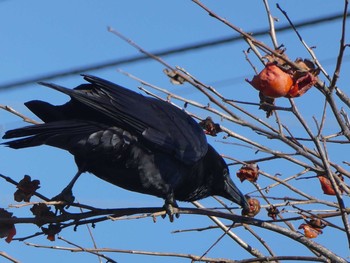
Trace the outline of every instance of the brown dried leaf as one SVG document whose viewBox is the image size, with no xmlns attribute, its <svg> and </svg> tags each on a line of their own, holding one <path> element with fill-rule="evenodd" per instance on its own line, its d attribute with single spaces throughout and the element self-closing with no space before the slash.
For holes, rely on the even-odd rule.
<svg viewBox="0 0 350 263">
<path fill-rule="evenodd" d="M 29 202 L 31 197 L 32 197 L 36 190 L 40 188 L 40 181 L 38 180 L 34 180 L 32 181 L 30 176 L 29 175 L 25 175 L 23 179 L 18 183 L 17 188 L 18 189 L 14 194 L 14 200 L 18 202 L 24 201 L 25 202 Z"/>
<path fill-rule="evenodd" d="M 179 75 L 177 71 L 173 71 L 166 68 L 162 71 L 170 78 L 171 83 L 176 85 L 180 85 L 184 83 L 186 81 L 183 77 Z"/>
<path fill-rule="evenodd" d="M 33 214 L 36 217 L 34 218 L 40 219 L 51 218 L 55 217 L 55 214 L 50 210 L 52 209 L 45 204 L 41 203 L 40 204 L 36 204 L 30 209 Z M 37 224 L 39 227 L 43 225 L 40 221 Z"/>
<path fill-rule="evenodd" d="M 216 133 L 222 132 L 222 131 L 219 124 L 218 123 L 214 123 L 211 117 L 207 117 L 206 119 L 198 123 L 204 129 L 205 133 L 212 136 L 216 136 L 218 134 Z"/>
<path fill-rule="evenodd" d="M 272 218 L 274 220 L 276 220 L 277 216 L 280 212 L 278 208 L 274 206 L 271 205 L 268 209 L 267 207 L 268 216 Z"/>
<path fill-rule="evenodd" d="M 318 218 L 312 218 L 312 219 L 308 221 L 309 220 L 305 220 L 307 224 L 308 224 L 312 227 L 318 229 L 324 229 L 327 225 L 327 223 L 326 223 L 322 220 Z"/>
<path fill-rule="evenodd" d="M 61 227 L 60 224 L 50 224 L 47 228 L 45 227 L 41 227 L 42 230 L 45 235 L 47 235 L 47 239 L 51 241 L 55 241 L 55 235 L 59 233 L 61 231 Z"/>
<path fill-rule="evenodd" d="M 237 176 L 240 180 L 242 182 L 245 180 L 247 180 L 251 182 L 256 182 L 258 178 L 259 174 L 259 166 L 255 163 L 248 163 L 250 164 L 243 165 L 240 169 L 236 174 Z"/>
<path fill-rule="evenodd" d="M 284 59 L 278 57 L 273 54 L 269 54 L 264 56 L 263 58 L 265 58 L 268 62 L 272 63 L 276 63 L 280 65 L 285 65 L 285 60 L 287 60 L 289 59 L 285 52 L 286 50 L 287 49 L 280 48 L 275 50 L 275 51 L 281 55 Z"/>
<path fill-rule="evenodd" d="M 8 243 L 10 243 L 15 235 L 16 233 L 16 229 L 14 224 L 8 223 L 3 223 L 1 224 L 0 225 L 0 238 L 4 238 L 6 237 L 5 241 Z M 9 212 L 2 208 L 0 208 L 0 218 L 5 219 L 13 218 L 13 213 Z"/>
</svg>

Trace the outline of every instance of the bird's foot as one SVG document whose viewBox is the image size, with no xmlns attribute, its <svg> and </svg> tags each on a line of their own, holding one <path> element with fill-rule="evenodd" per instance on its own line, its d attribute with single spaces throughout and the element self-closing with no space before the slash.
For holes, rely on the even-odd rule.
<svg viewBox="0 0 350 263">
<path fill-rule="evenodd" d="M 168 202 L 166 201 L 163 207 L 165 209 L 166 213 L 166 214 L 162 215 L 162 218 L 165 218 L 167 214 L 169 216 L 170 223 L 171 222 L 175 221 L 174 220 L 174 214 L 176 218 L 179 218 L 180 215 L 174 212 L 174 208 L 178 208 L 178 206 L 176 202 Z"/>
<path fill-rule="evenodd" d="M 57 210 L 59 210 L 62 212 L 64 207 L 66 207 L 68 208 L 70 204 L 74 202 L 75 198 L 72 193 L 72 189 L 67 187 L 63 189 L 62 192 L 55 196 L 50 200 L 55 201 L 61 201 L 65 203 L 64 205 L 56 205 Z"/>
</svg>

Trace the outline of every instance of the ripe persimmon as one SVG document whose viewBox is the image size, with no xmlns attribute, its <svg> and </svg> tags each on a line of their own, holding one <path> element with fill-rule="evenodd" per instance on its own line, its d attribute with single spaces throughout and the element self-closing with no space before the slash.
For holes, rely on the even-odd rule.
<svg viewBox="0 0 350 263">
<path fill-rule="evenodd" d="M 251 81 L 247 80 L 253 87 L 261 92 L 265 96 L 273 98 L 277 98 L 287 96 L 292 87 L 294 83 L 293 79 L 291 75 L 284 71 L 274 63 L 269 62 L 261 72 L 257 75 L 255 75 Z"/>
</svg>

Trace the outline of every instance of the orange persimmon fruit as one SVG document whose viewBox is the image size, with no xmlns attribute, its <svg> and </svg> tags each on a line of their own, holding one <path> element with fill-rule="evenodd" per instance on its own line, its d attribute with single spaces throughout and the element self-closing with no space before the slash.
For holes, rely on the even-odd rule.
<svg viewBox="0 0 350 263">
<path fill-rule="evenodd" d="M 247 80 L 247 82 L 251 84 L 254 88 L 260 91 L 265 96 L 273 98 L 277 98 L 287 96 L 292 87 L 294 83 L 292 76 L 284 71 L 274 63 L 271 62 L 266 64 L 265 68 L 257 75 L 255 75 L 251 81 Z"/>
<path fill-rule="evenodd" d="M 317 176 L 320 182 L 322 190 L 323 190 L 324 194 L 329 195 L 336 195 L 336 193 L 330 181 L 326 176 L 322 175 L 319 175 Z M 340 193 L 343 193 L 344 191 L 340 185 L 338 185 Z M 344 181 L 344 179 L 339 173 L 338 177 L 339 175 L 340 180 Z"/>
<path fill-rule="evenodd" d="M 304 231 L 304 235 L 309 238 L 316 238 L 318 235 L 323 233 L 321 229 L 310 226 L 312 225 L 306 224 L 301 224 L 298 229 L 303 229 Z"/>
<path fill-rule="evenodd" d="M 241 212 L 243 216 L 253 217 L 259 213 L 261 208 L 261 206 L 259 200 L 254 198 L 250 198 L 246 196 L 249 206 L 248 208 L 242 210 L 242 212 Z"/>
</svg>

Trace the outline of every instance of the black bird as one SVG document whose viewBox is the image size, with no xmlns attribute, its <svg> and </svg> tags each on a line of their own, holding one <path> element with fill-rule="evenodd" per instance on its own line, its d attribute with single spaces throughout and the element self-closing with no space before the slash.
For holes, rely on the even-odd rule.
<svg viewBox="0 0 350 263">
<path fill-rule="evenodd" d="M 3 139 L 20 138 L 3 144 L 15 149 L 45 145 L 56 147 L 69 151 L 74 157 L 78 168 L 78 172 L 71 182 L 62 192 L 60 198 L 70 193 L 73 185 L 81 173 L 89 172 L 110 183 L 132 191 L 153 195 L 165 199 L 165 208 L 168 214 L 172 215 L 172 207 L 177 207 L 176 200 L 183 201 L 193 201 L 214 195 L 221 196 L 240 205 L 243 209 L 248 209 L 248 204 L 244 196 L 230 178 L 228 167 L 223 159 L 206 140 L 203 130 L 191 117 L 182 110 L 166 102 L 150 97 L 146 97 L 105 80 L 89 75 L 83 75 L 85 80 L 89 82 L 72 89 L 68 89 L 51 83 L 39 83 L 70 96 L 71 100 L 63 105 L 55 106 L 43 101 L 36 100 L 25 103 L 28 108 L 41 119 L 44 123 L 7 131 Z"/>
</svg>

